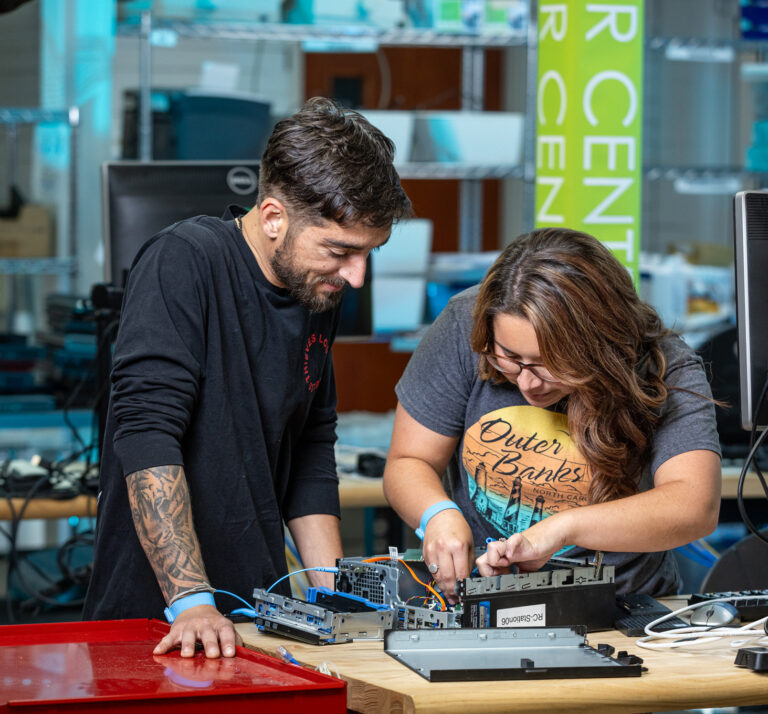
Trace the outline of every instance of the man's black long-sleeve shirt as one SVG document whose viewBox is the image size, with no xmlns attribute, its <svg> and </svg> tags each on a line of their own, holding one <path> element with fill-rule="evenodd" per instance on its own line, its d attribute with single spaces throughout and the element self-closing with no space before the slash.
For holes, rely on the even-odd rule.
<svg viewBox="0 0 768 714">
<path fill-rule="evenodd" d="M 188 482 L 195 526 L 210 584 L 251 600 L 253 587 L 266 587 L 286 572 L 282 521 L 315 513 L 340 515 L 334 455 L 336 396 L 330 349 L 338 318 L 337 311 L 313 314 L 267 280 L 233 219 L 243 210 L 231 208 L 221 220 L 204 216 L 182 221 L 159 233 L 142 248 L 130 272 L 114 354 L 111 396 L 102 456 L 94 570 L 85 605 L 85 619 L 163 617 L 164 598 L 137 536 L 129 506 L 125 476 L 139 470 L 168 465 L 183 465 Z"/>
</svg>

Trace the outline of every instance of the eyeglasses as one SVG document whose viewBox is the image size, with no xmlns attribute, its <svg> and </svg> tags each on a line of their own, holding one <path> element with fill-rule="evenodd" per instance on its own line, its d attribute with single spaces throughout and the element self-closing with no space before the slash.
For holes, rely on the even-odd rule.
<svg viewBox="0 0 768 714">
<path fill-rule="evenodd" d="M 511 376 L 517 376 L 521 373 L 523 369 L 527 369 L 535 376 L 543 381 L 550 382 L 560 382 L 542 364 L 528 364 L 505 356 L 501 356 L 490 352 L 482 352 L 491 365 L 503 374 Z"/>
</svg>

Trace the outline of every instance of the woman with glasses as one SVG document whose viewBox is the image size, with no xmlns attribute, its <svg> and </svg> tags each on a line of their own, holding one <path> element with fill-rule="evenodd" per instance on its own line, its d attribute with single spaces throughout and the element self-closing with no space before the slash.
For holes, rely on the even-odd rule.
<svg viewBox="0 0 768 714">
<path fill-rule="evenodd" d="M 481 284 L 454 297 L 423 338 L 396 388 L 399 401 L 384 479 L 385 495 L 398 513 L 423 538 L 423 556 L 441 589 L 454 601 L 455 580 L 470 576 L 476 546 L 490 545 L 476 563 L 481 575 L 538 569 L 554 555 L 580 558 L 604 551 L 604 564 L 614 565 L 619 592 L 675 593 L 681 581 L 670 549 L 709 534 L 717 524 L 720 496 L 720 451 L 711 393 L 701 361 L 681 339 L 666 330 L 654 309 L 639 299 L 627 270 L 592 236 L 562 228 L 547 228 L 519 237 L 502 252 Z"/>
</svg>

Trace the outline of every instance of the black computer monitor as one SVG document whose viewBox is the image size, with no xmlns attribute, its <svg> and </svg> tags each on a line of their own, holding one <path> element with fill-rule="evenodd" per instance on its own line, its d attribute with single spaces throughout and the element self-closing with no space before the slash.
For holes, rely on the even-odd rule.
<svg viewBox="0 0 768 714">
<path fill-rule="evenodd" d="M 762 430 L 768 426 L 768 400 L 761 401 L 764 386 L 768 377 L 768 191 L 744 191 L 736 194 L 734 204 L 735 271 L 736 279 L 738 345 L 740 384 L 741 424 L 743 428 Z"/>
<path fill-rule="evenodd" d="M 105 163 L 102 168 L 105 274 L 106 281 L 122 287 L 133 259 L 142 245 L 157 232 L 179 220 L 197 215 L 221 216 L 229 203 L 249 208 L 257 201 L 258 162 L 212 161 L 160 161 L 154 162 L 120 161 Z M 338 334 L 339 339 L 360 339 L 370 337 L 373 332 L 370 269 L 363 287 L 357 290 L 347 289 L 342 304 L 342 311 Z"/>
</svg>

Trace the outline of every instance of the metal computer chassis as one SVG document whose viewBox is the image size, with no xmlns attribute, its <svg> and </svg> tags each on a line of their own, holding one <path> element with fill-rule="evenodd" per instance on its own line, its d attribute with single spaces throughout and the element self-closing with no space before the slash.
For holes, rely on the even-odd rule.
<svg viewBox="0 0 768 714">
<path fill-rule="evenodd" d="M 335 577 L 335 588 L 337 592 L 347 593 L 371 602 L 390 606 L 395 610 L 394 629 L 447 628 L 460 627 L 460 616 L 452 611 L 442 611 L 407 604 L 406 600 L 413 592 L 404 592 L 405 586 L 400 581 L 401 571 L 396 561 L 388 560 L 369 562 L 360 558 L 342 558 L 337 561 L 338 571 Z"/>
<path fill-rule="evenodd" d="M 361 558 L 342 558 L 337 561 L 338 571 L 335 575 L 335 588 L 337 592 L 348 593 L 371 602 L 386 605 L 390 605 L 400 602 L 399 585 L 400 570 L 396 561 L 367 562 Z"/>
<path fill-rule="evenodd" d="M 448 610 L 441 611 L 409 604 L 401 600 L 398 589 L 400 570 L 396 561 L 366 562 L 358 557 L 338 560 L 339 571 L 336 575 L 335 591 L 309 588 L 307 602 L 258 589 L 254 590 L 255 622 L 263 631 L 278 633 L 313 644 L 326 644 L 347 642 L 356 639 L 382 639 L 385 629 L 408 630 L 428 628 L 433 629 L 460 628 L 460 613 Z"/>
<path fill-rule="evenodd" d="M 253 593 L 256 625 L 267 632 L 279 633 L 310 644 L 330 644 L 347 642 L 356 639 L 382 639 L 385 631 L 393 628 L 393 609 L 378 609 L 363 604 L 356 598 L 348 598 L 349 611 L 340 611 L 339 605 L 343 605 L 344 595 L 331 593 L 333 597 L 324 602 L 316 603 L 305 602 L 257 588 Z M 329 600 L 333 600 L 333 608 L 329 607 Z"/>
<path fill-rule="evenodd" d="M 516 591 L 527 591 L 546 588 L 564 588 L 600 584 L 613 584 L 615 579 L 615 568 L 611 566 L 601 566 L 597 568 L 592 565 L 586 565 L 565 566 L 554 569 L 523 573 L 471 578 L 459 582 L 459 595 L 482 595 L 492 593 Z"/>
<path fill-rule="evenodd" d="M 458 593 L 463 605 L 461 625 L 466 628 L 525 627 L 564 625 L 585 625 L 590 631 L 612 629 L 616 613 L 615 568 L 610 566 L 578 565 L 521 574 L 511 574 L 467 579 L 459 582 Z"/>
<path fill-rule="evenodd" d="M 392 605 L 394 612 L 394 630 L 407 630 L 431 628 L 433 629 L 456 628 L 460 627 L 460 614 L 450 610 L 442 611 L 432 610 L 428 608 L 418 607 L 402 603 Z"/>
<path fill-rule="evenodd" d="M 484 630 L 470 629 L 410 632 L 386 632 L 384 646 L 385 652 L 426 679 L 433 682 L 510 680 L 640 676 L 643 670 L 641 659 L 622 650 L 613 658 L 614 647 L 601 643 L 595 649 L 587 644 L 583 627 L 540 627 Z"/>
</svg>

